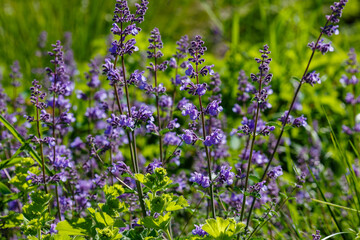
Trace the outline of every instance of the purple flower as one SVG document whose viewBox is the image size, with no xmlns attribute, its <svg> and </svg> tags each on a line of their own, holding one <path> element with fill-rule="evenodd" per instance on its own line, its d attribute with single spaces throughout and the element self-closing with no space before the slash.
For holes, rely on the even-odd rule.
<svg viewBox="0 0 360 240">
<path fill-rule="evenodd" d="M 175 132 L 169 132 L 164 135 L 164 139 L 163 140 L 165 145 L 174 145 L 176 146 L 180 144 L 181 140 L 177 135 Z"/>
<path fill-rule="evenodd" d="M 307 124 L 306 120 L 308 119 L 302 115 L 302 116 L 299 117 L 294 119 L 293 123 L 292 125 L 296 127 L 306 126 Z"/>
<path fill-rule="evenodd" d="M 275 179 L 282 175 L 283 175 L 282 169 L 281 166 L 276 166 L 278 167 L 275 167 L 267 173 L 268 177 L 271 179 Z"/>
<path fill-rule="evenodd" d="M 192 230 L 192 234 L 195 235 L 200 235 L 198 236 L 203 237 L 209 234 L 202 229 L 202 225 L 199 225 L 201 226 L 195 224 L 194 227 L 195 225 L 195 229 Z"/>
<path fill-rule="evenodd" d="M 200 113 L 197 109 L 195 105 L 191 103 L 186 103 L 186 104 L 182 106 L 181 111 L 182 109 L 182 115 L 185 116 L 189 115 L 191 120 L 195 120 L 199 117 Z"/>
<path fill-rule="evenodd" d="M 185 70 L 185 74 L 191 78 L 194 78 L 196 75 L 196 73 L 192 65 L 190 64 L 188 64 L 187 67 L 188 67 L 186 71 Z"/>
<path fill-rule="evenodd" d="M 150 111 L 150 107 L 144 104 L 137 110 L 135 106 L 134 105 L 131 109 L 132 117 L 137 120 L 145 122 L 149 120 L 152 121 L 153 119 L 152 114 L 153 114 L 151 110 Z"/>
<path fill-rule="evenodd" d="M 113 163 L 112 167 L 109 167 L 109 171 L 111 171 L 113 173 L 119 173 L 117 174 L 121 175 L 125 173 L 131 173 L 130 169 L 124 162 L 120 161 L 116 162 L 118 163 Z"/>
<path fill-rule="evenodd" d="M 320 230 L 316 230 L 316 234 L 312 234 L 313 240 L 320 240 L 321 239 Z"/>
<path fill-rule="evenodd" d="M 203 174 L 195 172 L 196 173 L 191 173 L 191 177 L 190 177 L 189 181 L 192 182 L 196 183 L 200 185 L 204 188 L 208 188 L 210 185 L 210 180 L 208 176 L 204 176 Z"/>
<path fill-rule="evenodd" d="M 207 48 L 203 46 L 204 42 L 204 41 L 200 40 L 203 38 L 200 36 L 196 36 L 194 41 L 191 42 L 191 46 L 189 49 L 189 53 L 192 57 L 193 58 L 189 58 L 189 61 L 194 63 L 197 65 L 199 65 L 202 64 L 205 60 L 200 56 L 204 55 L 204 54 L 207 49 Z"/>
<path fill-rule="evenodd" d="M 173 104 L 172 98 L 170 96 L 162 95 L 159 100 L 159 106 L 162 108 L 171 108 Z"/>
<path fill-rule="evenodd" d="M 338 35 L 339 33 L 338 27 L 340 26 L 337 25 L 327 25 L 327 26 L 323 28 L 322 26 L 321 28 L 322 32 L 327 35 L 330 36 L 332 36 L 332 34 Z"/>
<path fill-rule="evenodd" d="M 233 183 L 233 179 L 235 175 L 235 173 L 231 172 L 232 167 L 222 166 L 221 167 L 220 172 L 218 177 L 216 179 L 217 182 L 221 185 L 225 183 L 228 185 L 231 185 Z"/>
<path fill-rule="evenodd" d="M 129 117 L 126 115 L 120 115 L 118 118 L 115 114 L 111 114 L 111 118 L 109 118 L 108 117 L 107 122 L 112 125 L 111 126 L 116 128 L 117 127 L 125 127 L 134 128 L 135 126 L 135 122 L 133 118 Z"/>
<path fill-rule="evenodd" d="M 285 121 L 288 114 L 288 111 L 285 111 L 283 115 L 278 119 L 283 125 Z M 293 118 L 290 114 L 287 119 L 286 124 L 290 123 L 292 120 Z"/>
<path fill-rule="evenodd" d="M 308 74 L 302 79 L 307 83 L 308 83 L 312 86 L 317 83 L 320 84 L 321 82 L 320 78 L 319 77 L 320 74 L 318 73 L 317 75 L 315 71 L 314 71 L 310 73 L 306 73 Z"/>
<path fill-rule="evenodd" d="M 157 168 L 162 167 L 162 163 L 160 161 L 157 160 L 153 161 L 151 164 L 150 162 L 146 169 L 146 173 L 154 173 L 154 170 Z"/>
<path fill-rule="evenodd" d="M 312 42 L 307 45 L 313 50 L 317 50 L 316 49 L 320 51 L 323 55 L 328 52 L 333 52 L 334 50 L 332 46 L 331 47 L 331 42 L 327 43 L 324 43 L 324 39 L 320 39 L 318 43 L 317 46 L 315 42 Z"/>
<path fill-rule="evenodd" d="M 215 74 L 214 70 L 211 69 L 215 66 L 213 65 L 209 65 L 211 66 L 205 66 L 201 68 L 200 73 L 202 76 L 205 76 L 209 74 L 209 75 L 213 75 Z"/>
<path fill-rule="evenodd" d="M 263 182 L 259 182 L 249 187 L 249 192 L 254 192 L 259 193 L 261 191 L 266 191 L 267 189 L 266 184 L 265 186 L 266 181 L 261 181 Z"/>
<path fill-rule="evenodd" d="M 197 136 L 192 130 L 184 129 L 184 134 L 181 135 L 182 140 L 187 144 L 194 144 L 199 138 Z"/>
<path fill-rule="evenodd" d="M 179 122 L 178 124 L 177 121 L 179 119 L 175 118 L 173 120 L 169 121 L 168 125 L 167 126 L 168 129 L 171 130 L 176 129 L 174 128 L 179 128 L 180 126 Z"/>
<path fill-rule="evenodd" d="M 221 104 L 221 100 L 215 100 L 211 102 L 210 102 L 206 108 L 205 110 L 205 114 L 209 114 L 209 115 L 217 117 L 216 116 L 224 109 L 219 105 Z"/>
<path fill-rule="evenodd" d="M 204 142 L 204 145 L 207 146 L 216 145 L 222 143 L 224 141 L 225 137 L 224 133 L 219 129 L 214 129 L 216 130 L 212 132 L 210 136 L 206 136 L 206 138 Z"/>
<path fill-rule="evenodd" d="M 349 0 L 341 0 L 338 2 L 334 2 L 334 5 L 331 6 L 332 14 L 330 15 L 326 15 L 326 19 L 330 22 L 333 23 L 337 23 L 341 20 L 338 19 L 342 16 L 342 11 L 344 7 L 348 1 Z"/>
<path fill-rule="evenodd" d="M 72 143 L 70 145 L 71 148 L 82 148 L 80 147 L 84 146 L 84 144 L 82 140 L 81 141 L 80 137 L 76 137 Z"/>
</svg>

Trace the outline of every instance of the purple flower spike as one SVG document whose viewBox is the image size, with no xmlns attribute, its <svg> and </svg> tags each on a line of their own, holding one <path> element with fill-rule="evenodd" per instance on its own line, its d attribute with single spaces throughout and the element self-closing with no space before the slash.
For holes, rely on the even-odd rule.
<svg viewBox="0 0 360 240">
<path fill-rule="evenodd" d="M 275 167 L 267 173 L 268 177 L 271 179 L 275 179 L 282 175 L 283 175 L 282 169 L 281 166 L 276 166 L 278 167 Z"/>
<path fill-rule="evenodd" d="M 183 106 L 182 107 L 182 115 L 184 116 L 189 115 L 191 120 L 195 120 L 199 117 L 200 113 L 197 109 L 195 105 L 191 103 L 187 103 Z"/>
<path fill-rule="evenodd" d="M 233 179 L 235 175 L 235 173 L 231 172 L 232 167 L 222 166 L 221 167 L 220 172 L 218 178 L 215 180 L 221 185 L 225 183 L 228 185 L 231 185 L 233 183 Z"/>
<path fill-rule="evenodd" d="M 321 81 L 319 77 L 320 74 L 315 72 L 316 71 L 314 71 L 310 73 L 306 73 L 308 74 L 302 79 L 307 83 L 308 83 L 312 86 L 315 86 L 313 85 L 317 83 L 320 84 L 321 82 Z"/>
<path fill-rule="evenodd" d="M 212 115 L 210 116 L 215 116 L 215 117 L 224 109 L 219 105 L 221 104 L 221 100 L 215 100 L 211 102 L 210 102 L 208 106 L 207 106 L 205 110 L 205 114 Z"/>
<path fill-rule="evenodd" d="M 199 235 L 197 236 L 203 237 L 209 234 L 202 229 L 202 225 L 199 226 L 195 224 L 194 227 L 195 225 L 195 229 L 192 230 L 192 234 L 195 235 Z"/>
<path fill-rule="evenodd" d="M 296 127 L 306 126 L 307 124 L 306 120 L 308 119 L 302 115 L 302 116 L 299 117 L 295 119 L 294 120 L 292 125 Z"/>
<path fill-rule="evenodd" d="M 190 177 L 189 181 L 192 182 L 196 183 L 200 185 L 204 188 L 208 188 L 210 185 L 210 180 L 208 176 L 204 176 L 203 174 L 195 172 L 196 173 L 191 173 L 191 177 Z"/>
<path fill-rule="evenodd" d="M 212 132 L 210 136 L 207 136 L 204 142 L 204 145 L 208 146 L 220 144 L 224 139 L 225 135 L 223 133 L 220 129 L 217 129 L 213 132 Z"/>
<path fill-rule="evenodd" d="M 186 129 L 182 131 L 184 131 L 184 135 L 183 133 L 182 136 L 181 135 L 183 141 L 187 144 L 193 144 L 199 139 L 195 133 L 191 130 Z"/>
</svg>

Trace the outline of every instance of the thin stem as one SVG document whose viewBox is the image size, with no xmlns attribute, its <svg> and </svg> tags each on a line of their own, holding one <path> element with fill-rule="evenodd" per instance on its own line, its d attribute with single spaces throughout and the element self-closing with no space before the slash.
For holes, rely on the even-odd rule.
<svg viewBox="0 0 360 240">
<path fill-rule="evenodd" d="M 210 183 L 210 196 L 212 217 L 215 218 L 216 218 L 215 208 L 214 197 L 214 193 L 212 176 L 211 171 L 211 161 L 208 147 L 204 144 L 206 155 L 208 168 L 208 172 Z M 205 121 L 204 112 L 201 97 L 199 94 L 199 101 L 201 116 L 202 128 L 203 134 L 203 138 L 205 141 L 206 136 Z M 199 80 L 198 73 L 199 75 L 198 68 L 198 64 L 196 64 L 196 78 L 197 84 L 199 84 Z M 198 55 L 196 52 L 196 56 Z"/>
<path fill-rule="evenodd" d="M 45 164 L 43 150 L 43 146 L 41 140 L 40 122 L 39 117 L 39 110 L 37 106 L 36 109 L 36 116 L 37 130 L 38 136 L 40 140 L 40 152 L 42 164 L 42 168 L 43 178 L 44 189 L 46 194 L 48 193 L 46 182 Z"/>
<path fill-rule="evenodd" d="M 169 229 L 166 229 L 166 231 L 164 231 L 168 239 L 168 240 L 172 240 L 171 233 L 170 235 Z"/>
<path fill-rule="evenodd" d="M 182 233 L 183 235 L 185 231 L 188 224 L 192 218 L 195 214 L 204 198 L 205 198 L 205 194 L 199 201 L 195 208 L 195 209 L 190 217 L 187 221 L 182 230 L 180 234 L 177 238 L 177 240 L 182 236 Z"/>
<path fill-rule="evenodd" d="M 55 121 L 55 110 L 56 98 L 56 94 L 54 90 L 53 95 L 53 99 L 52 114 L 53 118 L 52 127 L 53 128 L 52 135 L 54 139 L 55 143 L 53 147 L 53 161 L 55 164 L 56 156 L 56 137 L 55 132 L 56 128 Z M 56 184 L 55 187 L 55 193 L 57 204 L 58 212 L 58 216 L 60 222 L 61 220 L 61 216 L 59 200 L 58 188 Z M 57 72 L 57 68 L 55 64 L 54 75 L 54 89 L 56 88 Z"/>
<path fill-rule="evenodd" d="M 271 164 L 277 151 L 277 149 L 279 145 L 283 134 L 285 129 L 285 127 L 296 100 L 299 93 L 302 85 L 305 81 L 303 80 L 307 73 L 312 60 L 321 37 L 323 33 L 322 30 L 312 51 L 310 58 L 305 69 L 304 73 L 298 86 L 296 90 L 289 109 L 285 119 L 282 124 L 282 126 L 280 134 L 277 140 L 276 144 L 269 160 L 262 176 L 261 180 L 262 182 L 265 178 Z M 247 221 L 246 230 L 249 225 L 249 223 L 252 211 L 253 210 L 256 199 L 255 197 L 252 202 Z M 327 26 L 329 21 L 327 21 L 324 28 Z"/>
<path fill-rule="evenodd" d="M 173 114 L 175 106 L 174 102 L 175 104 L 176 91 L 177 89 L 175 83 L 174 84 L 174 88 L 173 92 L 172 99 L 173 106 L 171 107 L 169 117 L 170 115 L 170 122 L 173 118 Z M 174 81 L 176 81 L 176 79 L 178 72 L 178 64 L 177 64 L 179 60 L 179 58 L 177 58 L 175 70 L 175 76 Z"/>
<path fill-rule="evenodd" d="M 124 182 L 110 171 L 108 172 L 113 176 L 123 185 L 130 190 L 135 192 L 137 195 L 137 192 L 132 188 Z M 103 164 L 105 164 L 104 162 L 98 154 L 95 155 L 98 160 Z"/>
<path fill-rule="evenodd" d="M 245 192 L 247 191 L 249 177 L 250 173 L 251 163 L 253 155 L 253 152 L 255 144 L 256 134 L 258 121 L 260 110 L 260 103 L 258 100 L 257 104 L 257 108 L 255 118 L 255 123 L 253 132 L 252 137 L 250 148 L 250 152 L 248 161 L 247 170 L 246 176 L 244 189 L 243 196 L 242 208 L 241 210 L 240 221 L 244 220 L 243 219 L 245 208 L 246 196 Z M 260 74 L 259 87 L 258 94 L 260 95 L 262 88 L 262 80 L 263 74 L 262 70 L 260 70 Z M 263 57 L 261 65 L 262 63 L 263 65 L 264 59 Z"/>
<path fill-rule="evenodd" d="M 170 159 L 175 153 L 181 144 L 182 144 L 183 140 L 180 141 L 180 142 L 172 153 L 165 161 L 165 163 L 169 161 Z"/>
<path fill-rule="evenodd" d="M 157 114 L 157 118 L 159 130 L 159 133 L 161 130 L 161 121 L 160 114 L 159 99 L 159 95 L 157 91 L 156 93 L 156 102 Z M 155 89 L 158 85 L 157 80 L 157 61 L 156 52 L 156 48 L 154 48 L 154 75 Z M 160 133 L 159 135 L 159 144 L 160 156 L 160 160 L 164 165 L 165 163 L 163 157 L 163 148 L 162 137 Z"/>
<path fill-rule="evenodd" d="M 126 99 L 127 103 L 128 113 L 130 117 L 132 117 L 130 101 L 128 87 L 126 79 L 125 68 L 124 58 L 125 57 L 121 56 L 122 70 L 125 88 Z M 132 133 L 133 152 L 132 163 L 133 161 L 134 171 L 139 174 L 139 169 L 137 152 L 136 143 L 135 131 L 131 131 L 131 135 Z M 143 197 L 143 192 L 142 187 L 139 181 L 135 181 L 137 186 L 139 199 L 142 211 L 144 218 L 146 215 L 146 211 L 144 202 Z"/>
</svg>

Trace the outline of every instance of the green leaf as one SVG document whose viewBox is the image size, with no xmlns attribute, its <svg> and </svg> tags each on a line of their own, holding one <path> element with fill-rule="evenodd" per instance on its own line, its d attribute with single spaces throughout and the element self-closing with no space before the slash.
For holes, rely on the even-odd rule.
<svg viewBox="0 0 360 240">
<path fill-rule="evenodd" d="M 145 176 L 142 174 L 135 174 L 135 179 L 139 181 L 140 183 L 144 183 Z"/>
<path fill-rule="evenodd" d="M 293 76 L 292 76 L 290 80 L 293 80 L 291 79 L 295 80 L 300 83 L 301 81 L 301 79 L 297 77 Z"/>
<path fill-rule="evenodd" d="M 66 220 L 59 222 L 56 227 L 56 231 L 57 230 L 59 235 L 72 236 L 80 235 L 83 236 L 87 235 L 87 230 L 82 228 L 77 227 L 72 225 Z M 78 221 L 80 224 L 84 222 L 85 222 L 85 220 L 80 218 Z"/>
<path fill-rule="evenodd" d="M 0 193 L 6 195 L 4 194 L 9 194 L 13 192 L 4 184 L 5 183 L 0 182 Z"/>
<path fill-rule="evenodd" d="M 140 220 L 139 222 L 143 225 L 148 228 L 154 228 L 152 229 L 162 230 L 166 231 L 171 219 L 171 214 L 170 212 L 163 216 L 160 215 L 159 217 L 155 219 L 154 217 L 150 216 L 145 217 L 145 218 Z"/>
<path fill-rule="evenodd" d="M 0 170 L 14 166 L 16 164 L 21 162 L 22 158 L 11 158 L 0 162 Z"/>
<path fill-rule="evenodd" d="M 244 230 L 245 226 L 245 224 L 241 222 L 240 223 L 236 223 L 236 221 L 232 218 L 224 219 L 220 217 L 215 218 L 217 219 L 207 219 L 205 224 L 201 228 L 205 231 L 212 237 L 216 240 L 229 240 L 233 239 L 233 237 Z"/>
<path fill-rule="evenodd" d="M 20 147 L 24 150 L 27 150 L 31 156 L 32 157 L 37 161 L 40 166 L 41 168 L 42 166 L 42 162 L 40 157 L 36 151 L 31 147 L 30 147 L 28 142 L 25 141 L 25 140 L 10 123 L 1 115 L 0 116 L 0 121 L 10 132 L 22 145 L 22 147 Z M 49 175 L 53 176 L 54 175 L 47 165 L 45 165 L 45 168 Z"/>
<path fill-rule="evenodd" d="M 178 201 L 172 201 L 167 205 L 166 210 L 167 211 L 174 211 L 182 209 L 189 206 L 189 205 L 186 199 L 182 196 L 181 196 L 176 200 Z"/>
</svg>

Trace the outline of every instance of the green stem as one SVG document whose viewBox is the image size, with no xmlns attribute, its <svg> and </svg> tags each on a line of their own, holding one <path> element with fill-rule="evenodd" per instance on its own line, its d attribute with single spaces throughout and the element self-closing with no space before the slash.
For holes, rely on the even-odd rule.
<svg viewBox="0 0 360 240">
<path fill-rule="evenodd" d="M 257 104 L 257 108 L 255 118 L 255 123 L 253 132 L 252 137 L 251 145 L 250 149 L 250 153 L 248 161 L 247 170 L 246 176 L 244 189 L 242 206 L 241 211 L 240 221 L 244 220 L 243 219 L 245 209 L 246 197 L 245 191 L 246 192 L 247 191 L 248 183 L 250 172 L 251 164 L 255 143 L 257 127 L 260 110 L 260 103 L 258 100 Z M 258 94 L 260 95 L 262 88 L 262 80 L 263 74 L 262 70 L 260 70 L 260 74 L 259 87 Z M 265 63 L 264 62 L 264 59 L 263 57 L 261 64 Z"/>
<path fill-rule="evenodd" d="M 156 93 L 156 100 L 157 116 L 157 120 L 158 124 L 159 132 L 161 131 L 161 121 L 160 114 L 159 99 L 159 95 L 157 91 Z M 159 86 L 158 85 L 157 80 L 157 61 L 156 52 L 156 48 L 154 48 L 154 73 L 155 87 Z M 162 137 L 160 133 L 159 134 L 159 146 L 160 156 L 160 160 L 163 164 L 165 168 L 165 163 L 163 157 L 163 148 Z"/>
<path fill-rule="evenodd" d="M 164 231 L 168 239 L 168 240 L 172 240 L 171 233 L 170 235 L 169 229 L 166 229 L 166 231 Z"/>
<path fill-rule="evenodd" d="M 216 218 L 215 208 L 214 197 L 213 181 L 211 171 L 211 156 L 210 156 L 208 147 L 204 144 L 206 155 L 207 160 L 208 172 L 210 183 L 210 196 L 212 217 L 215 218 Z M 202 127 L 203 133 L 203 138 L 205 141 L 206 136 L 205 121 L 203 105 L 202 102 L 200 94 L 199 96 L 199 101 L 201 116 Z M 199 83 L 199 79 L 198 74 L 199 74 L 198 70 L 198 66 L 196 63 L 196 80 L 198 85 Z M 196 55 L 197 57 L 197 52 Z"/>
</svg>

